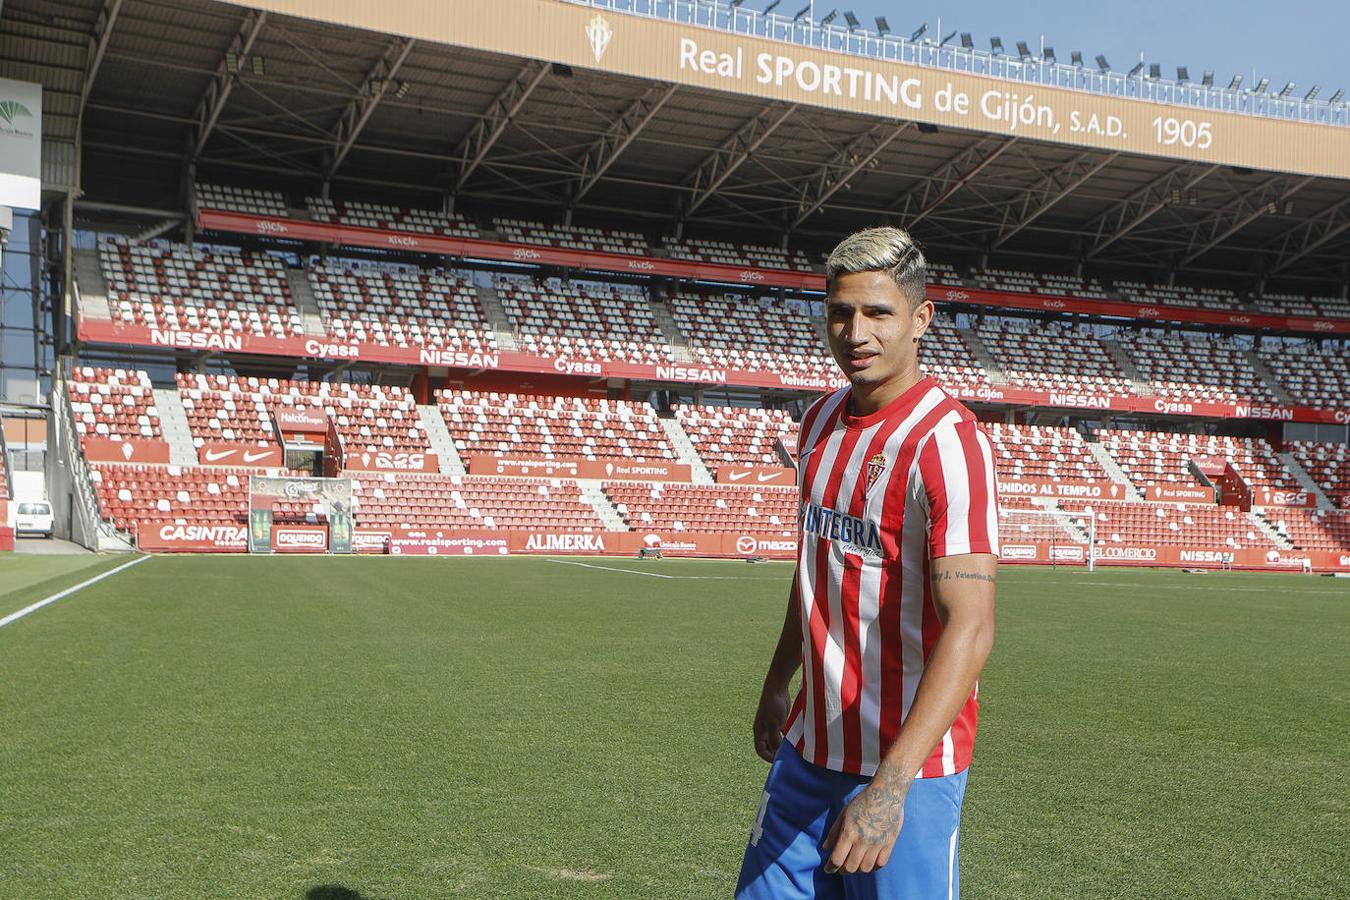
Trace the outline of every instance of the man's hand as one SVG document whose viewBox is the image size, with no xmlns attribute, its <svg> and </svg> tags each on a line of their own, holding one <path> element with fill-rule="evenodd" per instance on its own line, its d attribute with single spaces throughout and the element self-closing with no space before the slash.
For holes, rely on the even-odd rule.
<svg viewBox="0 0 1350 900">
<path fill-rule="evenodd" d="M 836 819 L 823 846 L 832 852 L 825 865 L 825 872 L 867 873 L 883 867 L 888 862 L 902 827 L 904 816 L 904 800 L 912 779 L 894 777 L 879 770 L 877 777 L 850 802 Z"/>
<path fill-rule="evenodd" d="M 787 687 L 778 687 L 766 683 L 762 692 L 754 719 L 753 728 L 755 752 L 767 762 L 772 763 L 782 739 L 782 730 L 790 711 L 790 695 Z"/>
</svg>

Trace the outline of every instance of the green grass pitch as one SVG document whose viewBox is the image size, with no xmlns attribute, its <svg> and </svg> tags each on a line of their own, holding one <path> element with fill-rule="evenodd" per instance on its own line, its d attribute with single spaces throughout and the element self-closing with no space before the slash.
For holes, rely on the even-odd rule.
<svg viewBox="0 0 1350 900">
<path fill-rule="evenodd" d="M 767 768 L 752 754 L 748 725 L 785 602 L 790 567 L 709 561 L 165 557 L 152 559 L 0 629 L 0 897 L 197 898 L 728 898 Z M 1000 575 L 998 640 L 981 684 L 982 713 L 962 832 L 962 884 L 966 898 L 1346 897 L 1350 840 L 1350 583 L 1315 577 L 1005 568 Z M 0 558 L 0 617 L 119 561 L 33 560 Z"/>
</svg>

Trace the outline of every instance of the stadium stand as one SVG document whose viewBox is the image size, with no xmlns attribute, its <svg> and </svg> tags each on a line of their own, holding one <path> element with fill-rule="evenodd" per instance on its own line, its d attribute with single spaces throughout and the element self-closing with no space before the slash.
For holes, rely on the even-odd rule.
<svg viewBox="0 0 1350 900">
<path fill-rule="evenodd" d="M 1256 372 L 1243 352 L 1230 341 L 1220 338 L 1185 336 L 1163 332 L 1156 333 L 1123 331 L 1118 339 L 1157 394 L 1169 399 L 1227 403 L 1248 402 L 1274 403 L 1278 400 Z"/>
<path fill-rule="evenodd" d="M 1189 468 L 1189 461 L 1197 456 L 1213 456 L 1229 460 L 1250 487 L 1276 490 L 1298 490 L 1295 478 L 1283 465 L 1269 443 L 1263 439 L 1167 432 L 1102 429 L 1098 435 L 1102 444 L 1137 488 L 1159 484 L 1196 484 L 1198 480 Z"/>
<path fill-rule="evenodd" d="M 973 391 L 990 384 L 988 373 L 971 350 L 950 318 L 941 314 L 936 314 L 920 344 L 920 365 L 925 374 L 931 376 L 946 389 L 953 392 L 963 389 Z"/>
<path fill-rule="evenodd" d="M 1005 375 L 1012 384 L 1034 390 L 1126 396 L 1134 393 L 1129 380 L 1088 326 L 1056 323 L 1032 323 L 1014 319 L 990 317 L 984 319 L 976 329 L 977 336 L 989 349 Z"/>
<path fill-rule="evenodd" d="M 451 390 L 439 394 L 440 408 L 458 452 L 468 461 L 480 455 L 545 459 L 574 458 L 589 459 L 674 460 L 676 456 L 653 408 L 648 405 L 629 401 L 495 392 Z"/>
<path fill-rule="evenodd" d="M 1053 481 L 1065 479 L 1100 482 L 1110 481 L 1110 477 L 1092 454 L 1081 434 L 1073 428 L 1049 426 L 986 423 L 983 427 L 994 445 L 999 475 L 1014 479 L 1026 478 Z"/>
<path fill-rule="evenodd" d="M 1344 443 L 1305 441 L 1295 441 L 1289 443 L 1287 448 L 1299 464 L 1317 484 L 1330 501 L 1339 507 L 1350 507 L 1350 446 Z"/>
<path fill-rule="evenodd" d="M 1070 275 L 1027 272 L 995 268 L 989 268 L 978 273 L 975 281 L 991 289 L 1015 293 L 1059 295 L 1090 299 L 1107 299 L 1108 295 L 1096 279 Z"/>
<path fill-rule="evenodd" d="M 674 361 L 669 342 L 659 329 L 642 288 L 590 282 L 565 283 L 554 277 L 540 284 L 524 278 L 502 277 L 497 283 L 498 295 L 523 349 L 536 354 L 585 360 L 667 366 Z"/>
<path fill-rule="evenodd" d="M 789 449 L 796 448 L 796 425 L 786 411 L 769 409 L 679 405 L 674 408 L 675 415 L 703 462 L 710 468 L 723 464 L 739 464 L 779 466 L 785 464 L 774 448 L 780 438 Z"/>
<path fill-rule="evenodd" d="M 476 353 L 493 352 L 497 347 L 496 336 L 487 323 L 473 285 L 461 274 L 410 267 L 351 267 L 329 264 L 310 269 L 310 279 L 326 330 L 340 339 L 384 344 L 398 347 L 421 346 Z"/>
<path fill-rule="evenodd" d="M 796 269 L 811 270 L 813 265 L 809 256 L 802 251 L 758 245 L 739 244 L 715 240 L 686 239 L 668 243 L 667 248 L 671 258 L 698 262 L 714 263 L 733 266 L 773 269 Z"/>
<path fill-rule="evenodd" d="M 292 303 L 282 261 L 265 254 L 187 248 L 180 244 L 154 242 L 142 243 L 109 236 L 99 242 L 99 259 L 108 288 L 109 307 L 115 321 L 163 329 L 179 329 L 286 337 L 303 333 L 302 323 Z"/>
<path fill-rule="evenodd" d="M 1236 550 L 1253 547 L 1275 547 L 1272 543 L 1243 512 L 1233 507 L 1156 503 L 1137 503 L 1094 500 L 1090 506 L 1067 504 L 1076 522 L 1084 524 L 1088 508 L 1096 519 L 1096 537 L 1098 545 L 1155 545 L 1191 548 Z"/>
<path fill-rule="evenodd" d="M 1240 301 L 1234 293 L 1225 289 L 1213 287 L 1194 288 L 1182 285 L 1150 284 L 1140 281 L 1121 279 L 1113 282 L 1112 286 L 1116 293 L 1133 302 L 1187 308 L 1201 308 L 1219 311 L 1232 311 L 1240 308 Z"/>
<path fill-rule="evenodd" d="M 75 367 L 67 384 L 75 430 L 82 440 L 89 438 L 105 438 L 110 440 L 155 439 L 162 437 L 159 415 L 150 380 L 143 371 L 92 367 Z"/>
<path fill-rule="evenodd" d="M 588 532 L 603 530 L 603 525 L 590 504 L 582 496 L 576 481 L 552 479 L 396 475 L 388 473 L 381 476 L 363 475 L 353 480 L 353 507 L 356 523 L 362 526 L 393 528 L 413 523 L 424 528 L 511 529 L 573 529 Z"/>
<path fill-rule="evenodd" d="M 760 301 L 732 294 L 699 294 L 681 293 L 669 297 L 668 302 L 673 318 L 698 361 L 707 366 L 752 372 L 769 372 L 806 378 L 824 379 L 835 375 L 837 369 L 824 347 L 816 320 L 791 308 L 789 304 L 767 299 Z"/>
<path fill-rule="evenodd" d="M 798 495 L 795 488 L 742 487 L 725 485 L 709 486 L 669 483 L 604 482 L 602 489 L 630 527 L 636 529 L 666 529 L 677 532 L 740 533 L 795 533 Z"/>
<path fill-rule="evenodd" d="M 1285 536 L 1299 549 L 1338 551 L 1344 552 L 1345 548 L 1350 547 L 1350 512 L 1318 510 L 1290 507 L 1265 510 L 1265 517 L 1277 532 Z"/>
<path fill-rule="evenodd" d="M 1316 344 L 1287 342 L 1276 344 L 1264 343 L 1259 351 L 1260 359 L 1295 400 L 1312 406 L 1329 409 L 1343 408 L 1350 393 L 1350 349 L 1343 345 L 1328 345 L 1320 348 Z"/>
<path fill-rule="evenodd" d="M 605 229 L 595 227 L 548 224 L 534 221 L 500 217 L 493 220 L 500 240 L 515 243 L 633 255 L 650 255 L 650 249 L 645 238 L 637 232 Z"/>
<path fill-rule="evenodd" d="M 243 526 L 247 521 L 249 474 L 259 474 L 259 470 L 203 466 L 182 467 L 169 465 L 104 464 L 90 466 L 100 513 L 121 529 L 129 531 L 164 523 Z M 274 519 L 279 522 L 318 521 L 318 510 L 300 503 L 282 502 L 274 510 Z"/>
<path fill-rule="evenodd" d="M 281 194 L 274 191 L 245 187 L 197 183 L 195 187 L 195 199 L 198 207 L 225 211 L 284 218 L 290 214 L 287 205 Z"/>
<path fill-rule="evenodd" d="M 481 235 L 478 227 L 468 218 L 459 214 L 420 209 L 414 209 L 388 204 L 359 201 L 334 200 L 310 196 L 306 201 L 311 217 L 315 220 L 345 225 L 453 237 L 477 238 Z"/>
</svg>

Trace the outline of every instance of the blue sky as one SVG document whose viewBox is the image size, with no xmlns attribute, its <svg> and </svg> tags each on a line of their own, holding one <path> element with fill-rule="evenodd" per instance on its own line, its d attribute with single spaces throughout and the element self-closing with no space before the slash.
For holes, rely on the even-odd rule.
<svg viewBox="0 0 1350 900">
<path fill-rule="evenodd" d="M 1116 71 L 1129 71 L 1143 50 L 1147 62 L 1161 63 L 1165 76 L 1174 77 L 1176 65 L 1188 65 L 1192 79 L 1198 80 L 1205 69 L 1214 69 L 1216 83 L 1226 86 L 1234 73 L 1244 73 L 1244 86 L 1250 86 L 1253 78 L 1270 77 L 1272 91 L 1292 80 L 1300 97 L 1315 83 L 1321 83 L 1323 100 L 1340 86 L 1350 93 L 1350 2 L 1287 0 L 1258 3 L 1240 0 L 1228 3 L 1167 0 L 1053 0 L 1025 3 L 960 0 L 901 2 L 897 0 L 815 0 L 817 20 L 837 4 L 841 14 L 850 8 L 869 26 L 876 15 L 886 16 L 893 31 L 907 35 L 925 21 L 932 36 L 940 15 L 944 34 L 956 30 L 972 32 L 977 47 L 988 49 L 990 36 L 999 35 L 1010 52 L 1020 39 L 1036 50 L 1042 34 L 1061 60 L 1067 61 L 1071 50 L 1080 49 L 1088 62 L 1102 52 Z M 783 0 L 780 11 L 796 12 L 807 0 Z M 762 9 L 766 0 L 746 0 L 746 7 Z"/>
</svg>

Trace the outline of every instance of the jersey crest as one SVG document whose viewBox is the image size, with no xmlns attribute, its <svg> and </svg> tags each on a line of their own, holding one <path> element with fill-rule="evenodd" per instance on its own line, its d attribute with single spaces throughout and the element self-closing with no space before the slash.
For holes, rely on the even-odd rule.
<svg viewBox="0 0 1350 900">
<path fill-rule="evenodd" d="M 864 493 L 868 495 L 880 479 L 887 465 L 888 461 L 884 453 L 877 452 L 866 461 Z"/>
</svg>

